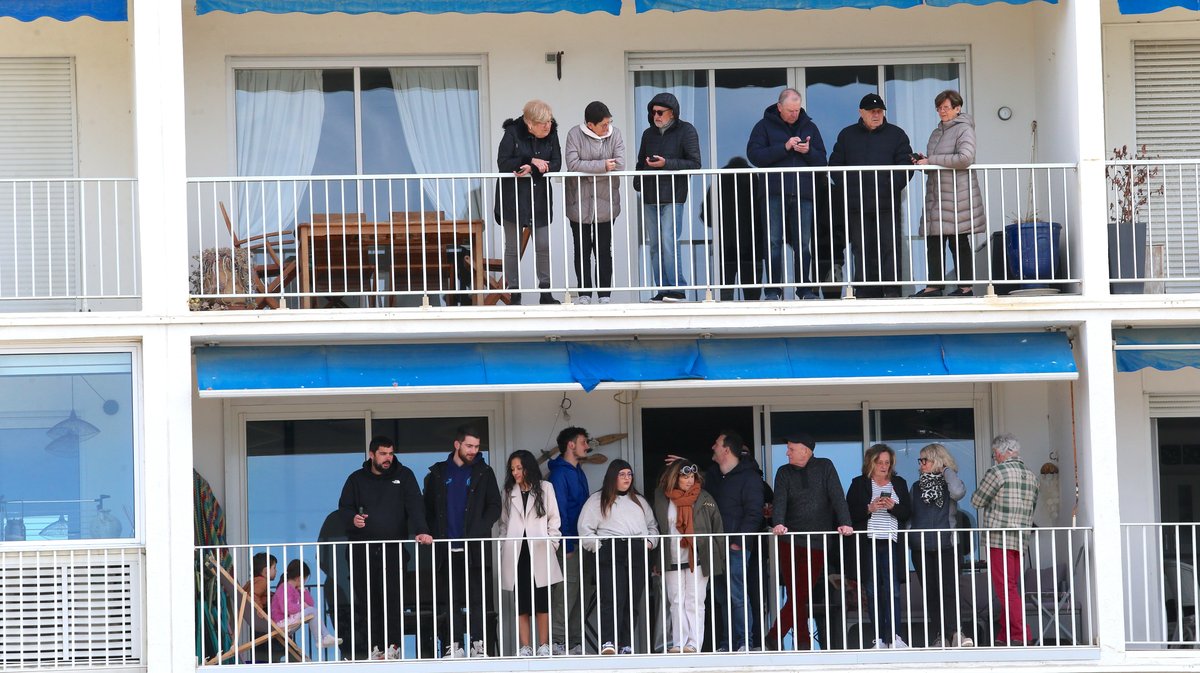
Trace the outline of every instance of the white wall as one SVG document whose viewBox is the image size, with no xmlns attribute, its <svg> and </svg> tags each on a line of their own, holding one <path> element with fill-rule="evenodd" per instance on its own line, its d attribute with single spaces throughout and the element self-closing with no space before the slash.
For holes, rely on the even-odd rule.
<svg viewBox="0 0 1200 673">
<path fill-rule="evenodd" d="M 185 55 L 187 72 L 189 173 L 197 177 L 233 174 L 227 56 L 384 56 L 446 54 L 484 54 L 488 71 L 484 116 L 490 137 L 483 138 L 484 154 L 491 158 L 502 120 L 517 115 L 525 101 L 536 96 L 550 102 L 565 125 L 575 123 L 588 101 L 606 100 L 622 128 L 633 127 L 627 89 L 626 54 L 633 52 L 690 52 L 819 49 L 961 46 L 970 46 L 972 89 L 966 97 L 977 113 L 981 162 L 1020 162 L 1029 160 L 1029 122 L 1040 113 L 1035 72 L 1061 63 L 1042 64 L 1035 26 L 1062 14 L 1056 6 L 994 4 L 984 7 L 812 11 L 700 12 L 633 14 L 629 6 L 623 15 L 470 15 L 321 16 L 212 13 L 199 17 L 185 11 Z M 556 80 L 554 66 L 544 62 L 545 52 L 565 51 L 563 81 Z M 847 110 L 845 119 L 824 121 L 827 136 L 856 119 L 856 110 Z M 1040 120 L 1043 137 L 1061 133 L 1061 119 Z M 1065 149 L 1039 153 L 1042 161 L 1072 161 Z M 1004 104 L 1014 109 L 1013 120 L 1001 123 L 994 111 Z"/>
<path fill-rule="evenodd" d="M 88 19 L 64 23 L 47 19 L 24 23 L 11 19 L 0 19 L 0 57 L 75 57 L 77 123 L 80 177 L 133 177 L 134 173 L 132 54 L 129 23 L 103 23 Z"/>
</svg>

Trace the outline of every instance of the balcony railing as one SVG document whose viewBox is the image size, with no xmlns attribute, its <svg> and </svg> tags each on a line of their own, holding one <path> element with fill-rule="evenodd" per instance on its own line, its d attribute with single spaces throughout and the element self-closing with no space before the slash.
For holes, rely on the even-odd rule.
<svg viewBox="0 0 1200 673">
<path fill-rule="evenodd" d="M 14 550 L 11 544 L 0 550 L 0 644 L 0 671 L 95 669 L 103 667 L 130 667 L 144 665 L 143 632 L 144 606 L 144 552 L 139 548 L 34 549 Z"/>
<path fill-rule="evenodd" d="M 734 300 L 903 296 L 923 288 L 972 289 L 975 294 L 1041 294 L 1074 290 L 1073 261 L 1075 166 L 1067 164 L 980 166 L 960 171 L 932 167 L 843 169 L 689 171 L 678 173 L 549 174 L 550 190 L 540 189 L 529 179 L 499 174 L 233 178 L 193 179 L 189 188 L 189 228 L 194 258 L 192 297 L 195 308 L 237 308 L 486 304 L 569 300 L 583 302 L 644 302 L 664 293 L 668 300 Z M 806 202 L 785 197 L 794 191 L 813 196 L 812 229 L 799 225 L 808 213 Z M 678 205 L 646 212 L 643 193 Z M 569 199 L 567 186 L 599 194 L 596 199 Z M 922 219 L 927 229 L 944 236 L 920 236 Z M 500 226 L 498 217 L 518 224 Z"/>
<path fill-rule="evenodd" d="M 1197 630 L 1196 599 L 1199 587 L 1196 570 L 1200 562 L 1200 523 L 1158 523 L 1154 524 L 1126 524 L 1122 525 L 1125 574 L 1126 629 L 1128 646 L 1148 648 L 1200 649 L 1200 634 Z"/>
<path fill-rule="evenodd" d="M 1124 160 L 1107 162 L 1109 221 L 1109 267 L 1113 291 L 1119 293 L 1175 293 L 1200 291 L 1200 161 L 1194 160 Z"/>
<path fill-rule="evenodd" d="M 129 179 L 0 179 L 0 310 L 35 311 L 54 310 L 81 311 L 137 308 L 140 286 L 136 197 L 136 181 Z"/>
<path fill-rule="evenodd" d="M 1091 531 L 1083 527 L 991 531 L 1016 547 L 1027 541 L 1009 575 L 1004 566 L 988 568 L 989 549 L 981 548 L 978 528 L 942 531 L 951 547 L 927 553 L 921 534 L 932 540 L 932 531 L 900 531 L 898 542 L 872 542 L 864 531 L 844 538 L 834 534 L 697 535 L 692 538 L 698 573 L 687 571 L 686 555 L 672 556 L 680 535 L 643 538 L 529 538 L 530 566 L 560 569 L 575 584 L 552 583 L 544 598 L 547 621 L 524 628 L 514 593 L 529 592 L 534 612 L 540 611 L 534 576 L 499 568 L 519 568 L 519 545 L 493 539 L 423 545 L 408 541 L 197 547 L 197 567 L 204 567 L 197 614 L 204 666 L 291 661 L 419 660 L 482 657 L 566 657 L 586 668 L 601 667 L 606 654 L 632 654 L 652 657 L 723 656 L 732 664 L 765 649 L 798 657 L 877 648 L 880 641 L 941 653 L 972 645 L 986 658 L 1001 660 L 1030 647 L 1076 648 L 1094 645 Z M 300 578 L 313 603 L 308 609 L 297 597 L 290 612 L 279 595 L 263 594 L 266 609 L 254 605 L 252 576 L 263 569 L 260 587 L 285 591 L 288 578 Z M 897 614 L 886 634 L 881 617 L 894 593 Z M 895 564 L 876 564 L 875 544 L 894 552 Z M 1012 582 L 1012 599 L 1004 599 L 992 590 L 997 580 Z M 729 542 L 746 550 L 739 567 Z M 578 540 L 583 546 L 564 557 L 561 551 Z M 1025 638 L 1011 637 L 1024 621 Z M 904 568 L 893 576 L 888 567 Z"/>
</svg>

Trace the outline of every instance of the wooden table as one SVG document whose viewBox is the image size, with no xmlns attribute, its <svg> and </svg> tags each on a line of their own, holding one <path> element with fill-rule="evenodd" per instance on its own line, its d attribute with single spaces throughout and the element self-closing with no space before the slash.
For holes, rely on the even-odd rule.
<svg viewBox="0 0 1200 673">
<path fill-rule="evenodd" d="M 447 253 L 447 247 L 468 246 L 472 256 L 482 258 L 484 220 L 453 220 L 438 212 L 392 212 L 390 219 L 375 221 L 360 213 L 314 215 L 312 222 L 300 223 L 297 228 L 300 291 L 311 294 L 302 298 L 302 307 L 312 307 L 312 293 L 347 294 L 368 294 L 374 291 L 419 291 L 438 294 L 455 292 L 458 266 L 467 264 L 467 256 Z M 485 265 L 471 265 L 472 287 L 477 290 L 487 289 Z M 485 295 L 481 292 L 472 296 L 472 303 L 481 304 Z"/>
</svg>

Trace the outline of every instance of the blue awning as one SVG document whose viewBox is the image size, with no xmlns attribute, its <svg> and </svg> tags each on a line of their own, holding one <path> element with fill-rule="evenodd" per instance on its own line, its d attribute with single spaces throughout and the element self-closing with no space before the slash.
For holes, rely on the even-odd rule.
<svg viewBox="0 0 1200 673">
<path fill-rule="evenodd" d="M 5 0 L 0 3 L 0 17 L 9 17 L 24 21 L 31 21 L 41 18 L 49 18 L 61 21 L 70 21 L 83 17 L 89 17 L 102 21 L 126 21 L 128 17 L 127 10 L 127 0 Z"/>
<path fill-rule="evenodd" d="M 1200 12 L 1200 0 L 1118 0 L 1118 7 L 1121 14 L 1127 15 L 1156 13 L 1173 7 L 1177 7 Z"/>
<path fill-rule="evenodd" d="M 1146 368 L 1151 368 L 1166 371 L 1173 371 L 1187 367 L 1200 368 L 1200 329 L 1190 328 L 1139 328 L 1114 330 L 1114 337 L 1117 372 L 1134 372 Z"/>
<path fill-rule="evenodd" d="M 712 11 L 735 10 L 800 10 L 852 8 L 868 9 L 876 7 L 908 8 L 922 6 L 945 7 L 958 4 L 983 5 L 999 2 L 1010 4 L 1025 4 L 1036 0 L 636 0 L 636 12 L 641 13 L 657 9 L 675 12 L 689 10 Z M 1058 0 L 1039 0 L 1055 5 Z"/>
<path fill-rule="evenodd" d="M 484 13 L 509 14 L 526 12 L 543 13 L 567 12 L 583 14 L 599 11 L 615 15 L 620 14 L 621 0 L 196 0 L 196 14 L 201 15 L 215 11 L 243 14 L 251 12 L 324 14 L 337 12 L 349 14 L 383 13 L 388 14 L 417 13 L 432 14 L 449 13 L 478 14 Z"/>
<path fill-rule="evenodd" d="M 1078 377 L 1070 343 L 1062 332 L 1027 333 L 774 338 L 758 339 L 647 340 L 571 342 L 203 347 L 196 348 L 197 382 L 201 396 L 212 397 L 313 393 L 445 392 L 456 390 L 559 390 L 609 388 L 811 384 L 1029 380 L 1068 380 Z"/>
</svg>

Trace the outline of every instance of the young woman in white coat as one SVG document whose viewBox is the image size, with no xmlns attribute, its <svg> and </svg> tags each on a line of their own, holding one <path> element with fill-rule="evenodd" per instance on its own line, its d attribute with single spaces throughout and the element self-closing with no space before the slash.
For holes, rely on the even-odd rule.
<svg viewBox="0 0 1200 673">
<path fill-rule="evenodd" d="M 499 535 L 501 539 L 501 585 L 504 590 L 515 591 L 518 619 L 519 655 L 533 656 L 531 625 L 531 615 L 536 614 L 536 634 L 539 644 L 535 654 L 539 656 L 550 656 L 549 607 L 550 586 L 563 581 L 563 575 L 557 559 L 558 537 L 560 533 L 560 516 L 553 486 L 543 479 L 536 459 L 530 451 L 518 450 L 510 454 L 499 523 Z"/>
</svg>

